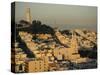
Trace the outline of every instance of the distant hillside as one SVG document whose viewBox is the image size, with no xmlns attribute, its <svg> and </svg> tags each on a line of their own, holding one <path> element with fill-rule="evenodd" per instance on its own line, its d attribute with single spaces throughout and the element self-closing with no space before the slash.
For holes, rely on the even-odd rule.
<svg viewBox="0 0 100 75">
<path fill-rule="evenodd" d="M 30 23 L 29 23 L 23 20 L 22 20 L 17 24 L 16 24 L 18 32 L 19 31 L 25 31 L 30 32 L 36 34 L 40 33 L 49 34 L 54 34 L 54 29 L 51 27 L 45 24 L 42 24 L 41 21 L 37 20 L 33 20 L 31 25 Z"/>
</svg>

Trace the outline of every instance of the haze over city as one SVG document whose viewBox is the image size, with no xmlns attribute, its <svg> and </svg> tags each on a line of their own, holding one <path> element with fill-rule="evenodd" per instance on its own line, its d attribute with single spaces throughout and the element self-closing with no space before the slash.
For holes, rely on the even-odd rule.
<svg viewBox="0 0 100 75">
<path fill-rule="evenodd" d="M 15 11 L 15 21 L 17 22 L 21 20 L 21 19 L 25 19 L 25 12 L 27 8 L 30 8 L 31 10 L 32 20 L 39 20 L 44 24 L 46 24 L 52 27 L 57 27 L 62 30 L 67 29 L 86 29 L 96 31 L 97 29 L 97 7 L 91 6 L 92 7 L 88 6 L 84 6 L 68 5 L 52 4 L 36 3 L 30 3 L 16 2 Z"/>
<path fill-rule="evenodd" d="M 92 69 L 97 68 L 97 31 L 97 7 L 69 5 L 51 4 L 35 3 L 17 2 L 13 2 L 11 6 L 11 32 L 11 71 L 15 73 L 23 73 L 42 72 L 56 71 L 71 70 L 88 69 Z"/>
</svg>

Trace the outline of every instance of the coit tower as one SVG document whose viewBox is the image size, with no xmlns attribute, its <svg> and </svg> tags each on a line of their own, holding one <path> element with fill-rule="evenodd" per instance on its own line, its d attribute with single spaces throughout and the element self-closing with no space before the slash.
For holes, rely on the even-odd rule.
<svg viewBox="0 0 100 75">
<path fill-rule="evenodd" d="M 26 21 L 30 23 L 32 23 L 31 12 L 30 13 L 30 8 L 27 8 L 26 11 Z"/>
</svg>

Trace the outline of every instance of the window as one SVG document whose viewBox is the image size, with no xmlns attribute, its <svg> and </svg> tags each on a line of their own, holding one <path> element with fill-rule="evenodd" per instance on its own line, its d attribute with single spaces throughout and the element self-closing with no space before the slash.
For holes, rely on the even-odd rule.
<svg viewBox="0 0 100 75">
<path fill-rule="evenodd" d="M 22 70 L 23 69 L 22 66 L 23 68 L 22 64 L 20 65 L 19 66 L 19 70 Z"/>
</svg>

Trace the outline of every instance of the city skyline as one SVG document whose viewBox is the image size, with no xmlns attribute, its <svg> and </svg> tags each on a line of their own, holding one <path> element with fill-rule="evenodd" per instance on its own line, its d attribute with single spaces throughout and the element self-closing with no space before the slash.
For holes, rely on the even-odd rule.
<svg viewBox="0 0 100 75">
<path fill-rule="evenodd" d="M 11 31 L 11 71 L 15 73 L 22 73 L 41 72 L 57 71 L 70 70 L 89 69 L 93 69 L 98 67 L 97 62 L 97 34 L 96 30 L 97 26 L 97 9 L 96 7 L 82 6 L 66 5 L 50 4 L 33 3 L 17 2 L 13 2 L 11 5 Z"/>
<path fill-rule="evenodd" d="M 85 29 L 90 30 L 97 31 L 97 7 L 91 6 L 85 6 L 69 5 L 53 4 L 37 3 L 30 3 L 20 2 L 16 2 L 15 11 L 15 21 L 17 22 L 21 20 L 21 19 L 25 19 L 25 12 L 27 8 L 30 8 L 31 12 L 32 20 L 39 20 L 44 24 L 46 24 L 52 27 L 57 27 L 62 30 L 69 29 Z"/>
</svg>

